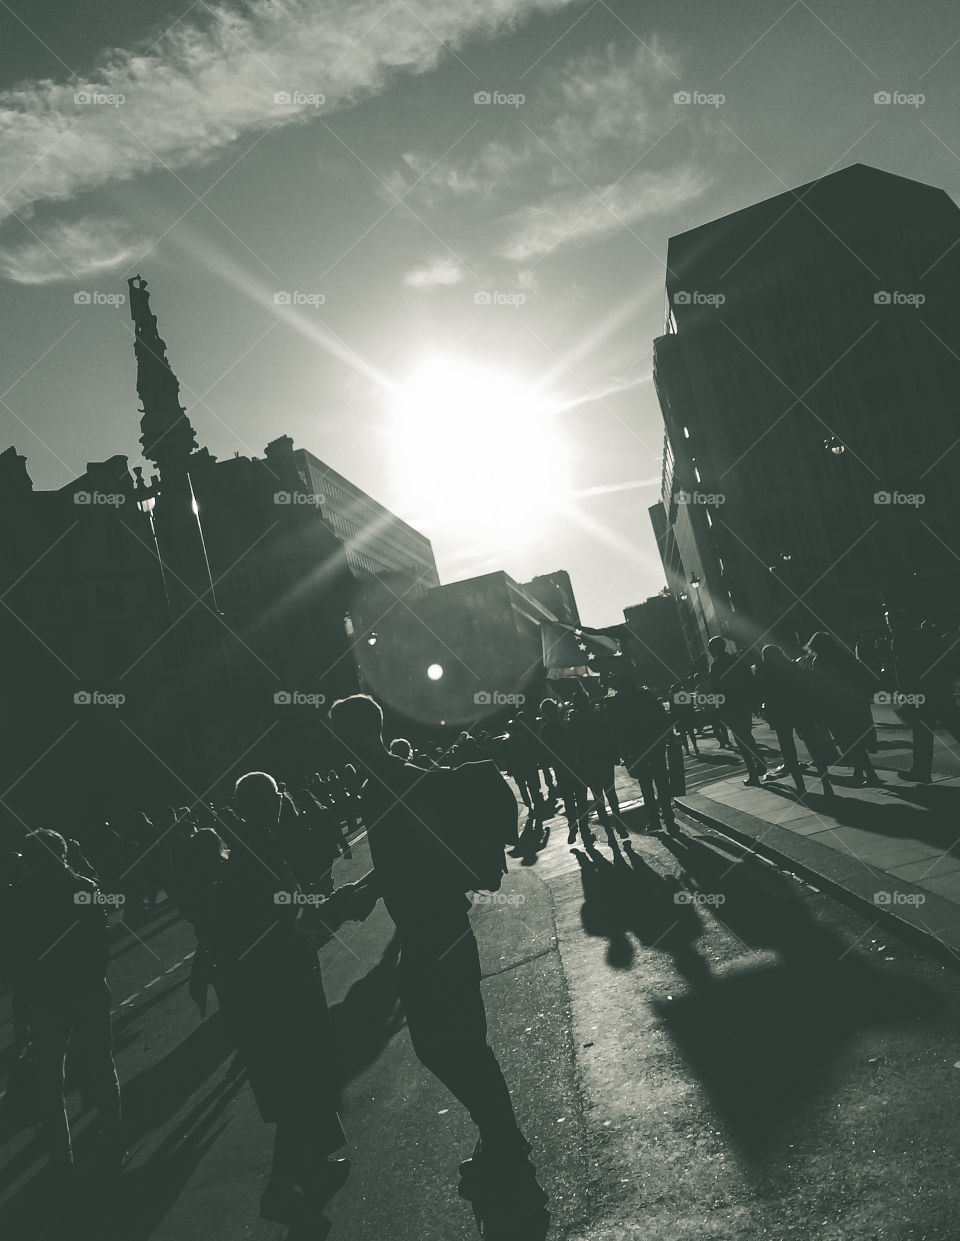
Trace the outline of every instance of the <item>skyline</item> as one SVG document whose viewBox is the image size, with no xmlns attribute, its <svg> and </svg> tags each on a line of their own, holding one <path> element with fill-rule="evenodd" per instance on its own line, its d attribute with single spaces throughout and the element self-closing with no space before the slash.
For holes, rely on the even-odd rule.
<svg viewBox="0 0 960 1241">
<path fill-rule="evenodd" d="M 891 11 L 882 30 L 864 2 L 825 17 L 800 0 L 773 14 L 762 4 L 745 4 L 727 21 L 692 4 L 647 7 L 550 1 L 489 6 L 379 4 L 332 6 L 256 3 L 240 9 L 129 6 L 122 17 L 55 6 L 37 18 L 4 17 L 9 50 L 2 104 L 0 270 L 4 277 L 0 448 L 15 444 L 39 489 L 61 487 L 92 461 L 120 452 L 139 462 L 135 369 L 128 306 L 74 303 L 76 293 L 125 294 L 127 276 L 143 273 L 198 441 L 219 457 L 261 454 L 266 441 L 286 433 L 431 538 L 444 582 L 502 568 L 518 581 L 563 567 L 569 570 L 586 624 L 608 625 L 664 584 L 646 509 L 659 497 L 662 421 L 650 377 L 651 341 L 662 332 L 667 238 L 855 162 L 960 192 L 949 119 L 960 99 L 949 72 L 960 24 L 945 4 Z M 451 517 L 458 476 L 445 473 L 439 432 L 459 374 L 461 388 L 544 398 L 517 450 L 505 443 L 503 477 L 468 476 L 473 498 Z M 399 454 L 394 412 L 440 370 L 436 415 Z M 452 455 L 479 467 L 483 406 L 473 405 Z M 454 485 L 431 500 L 420 447 L 439 450 L 433 469 Z M 882 91 L 924 95 L 922 103 L 873 102 Z M 115 103 L 72 102 L 75 94 L 115 96 Z M 82 50 L 64 59 L 57 34 Z M 516 495 L 525 501 L 513 514 L 500 511 Z M 150 51 L 101 53 L 109 45 Z"/>
</svg>

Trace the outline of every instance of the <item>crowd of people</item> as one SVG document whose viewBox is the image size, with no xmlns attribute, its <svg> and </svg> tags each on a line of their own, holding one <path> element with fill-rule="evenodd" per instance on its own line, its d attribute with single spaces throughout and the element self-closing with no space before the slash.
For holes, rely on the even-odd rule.
<svg viewBox="0 0 960 1241">
<path fill-rule="evenodd" d="M 910 719 L 914 760 L 904 780 L 930 780 L 934 727 L 944 727 L 960 742 L 960 718 L 954 694 L 956 642 L 933 627 L 890 613 L 885 640 L 848 649 L 828 632 L 816 632 L 799 654 L 768 643 L 759 652 L 735 653 L 719 635 L 709 641 L 709 666 L 658 695 L 623 672 L 567 683 L 533 712 L 520 708 L 502 731 L 463 731 L 452 744 L 384 738 L 382 710 L 373 698 L 359 694 L 333 704 L 329 724 L 352 761 L 285 785 L 263 771 L 242 776 L 229 803 L 136 812 L 73 835 L 39 827 L 29 833 L 0 878 L 2 978 L 12 989 L 18 1072 L 32 1081 L 34 1109 L 49 1151 L 51 1177 L 70 1181 L 74 1157 L 64 1101 L 64 1074 L 69 1052 L 98 1115 L 100 1169 L 107 1177 L 120 1173 L 125 1157 L 120 1087 L 112 1054 L 108 968 L 111 906 L 149 912 L 163 893 L 195 928 L 197 941 L 189 990 L 203 1015 L 211 987 L 232 1031 L 262 1118 L 276 1127 L 271 1172 L 260 1202 L 263 1218 L 291 1226 L 313 1220 L 349 1173 L 334 1044 L 317 949 L 344 921 L 365 919 L 381 897 L 401 941 L 398 983 L 415 1054 L 467 1109 L 480 1134 L 474 1153 L 460 1165 L 460 1192 L 484 1218 L 488 1237 L 536 1236 L 546 1201 L 499 1062 L 489 1044 L 468 892 L 439 847 L 449 822 L 465 812 L 443 774 L 485 769 L 500 783 L 509 775 L 527 814 L 518 852 L 562 809 L 570 844 L 594 848 L 593 816 L 612 847 L 626 834 L 614 772 L 620 764 L 640 785 L 647 829 L 675 831 L 673 774 L 681 749 L 696 756 L 707 732 L 743 758 L 748 786 L 789 778 L 799 796 L 806 796 L 805 771 L 814 769 L 825 798 L 836 798 L 830 767 L 847 764 L 854 784 L 876 784 L 873 702 L 888 701 Z M 361 826 L 367 831 L 373 869 L 353 883 L 335 885 L 335 862 L 352 856 L 350 837 Z M 752 733 L 759 712 L 775 734 L 781 763 L 772 772 Z"/>
</svg>

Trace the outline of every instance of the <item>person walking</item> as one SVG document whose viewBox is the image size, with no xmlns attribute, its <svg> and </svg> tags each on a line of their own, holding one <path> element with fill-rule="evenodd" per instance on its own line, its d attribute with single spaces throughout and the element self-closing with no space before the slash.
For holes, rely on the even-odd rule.
<svg viewBox="0 0 960 1241">
<path fill-rule="evenodd" d="M 284 800 L 272 775 L 254 771 L 238 779 L 233 797 L 239 826 L 227 836 L 230 851 L 197 929 L 202 949 L 211 955 L 218 998 L 236 1037 L 262 1119 L 276 1125 L 272 1167 L 259 1207 L 262 1218 L 291 1227 L 315 1222 L 324 1204 L 348 1177 L 350 1161 L 334 1156 L 347 1142 L 339 1118 L 340 1094 L 330 1022 L 317 953 L 297 931 L 297 882 L 281 846 L 278 825 Z"/>
<path fill-rule="evenodd" d="M 557 795 L 562 798 L 565 818 L 568 825 L 568 844 L 574 844 L 581 829 L 585 829 L 587 812 L 586 799 L 586 787 L 577 771 L 576 752 L 573 736 L 563 715 L 561 704 L 554 698 L 542 700 L 540 707 L 540 739 L 556 778 Z"/>
<path fill-rule="evenodd" d="M 757 747 L 752 734 L 752 718 L 756 703 L 756 690 L 753 678 L 744 657 L 729 654 L 724 638 L 718 635 L 709 639 L 708 646 L 712 661 L 709 673 L 710 692 L 714 697 L 717 713 L 731 733 L 747 770 L 746 785 L 759 786 L 762 777 L 766 772 L 766 764 Z"/>
<path fill-rule="evenodd" d="M 362 799 L 374 869 L 371 889 L 381 895 L 400 938 L 399 989 L 414 1050 L 419 1059 L 466 1108 L 480 1133 L 473 1157 L 460 1165 L 461 1194 L 483 1208 L 489 1238 L 533 1236 L 524 1230 L 524 1216 L 541 1212 L 545 1199 L 529 1157 L 531 1148 L 520 1129 L 504 1074 L 487 1038 L 487 1019 L 480 987 L 481 969 L 477 942 L 468 917 L 470 903 L 463 891 L 451 881 L 446 850 L 439 843 L 444 815 L 457 814 L 458 807 L 440 801 L 430 773 L 397 760 L 383 745 L 383 712 L 376 701 L 367 695 L 354 695 L 333 703 L 329 722 L 365 771 Z"/>
<path fill-rule="evenodd" d="M 10 927 L 5 928 L 4 952 L 11 954 L 14 991 L 21 1003 L 30 1042 L 42 1128 L 53 1178 L 60 1186 L 69 1180 L 73 1166 L 72 1140 L 64 1103 L 64 1070 L 68 1048 L 81 1062 L 97 1112 L 101 1169 L 110 1176 L 119 1173 L 126 1154 L 121 1127 L 121 1093 L 113 1056 L 110 1012 L 111 994 L 105 975 L 109 956 L 107 901 L 94 881 L 69 867 L 66 841 L 58 832 L 42 829 L 29 833 L 23 843 L 24 874 L 12 895 Z"/>
<path fill-rule="evenodd" d="M 803 798 L 807 792 L 795 740 L 795 733 L 804 741 L 821 781 L 823 796 L 833 798 L 835 793 L 830 777 L 824 745 L 817 735 L 817 723 L 812 705 L 809 673 L 798 664 L 789 660 L 781 648 L 773 643 L 762 647 L 761 660 L 756 669 L 761 711 L 776 734 L 785 772 L 792 777 L 797 794 Z M 772 774 L 766 777 L 767 784 L 773 781 Z"/>
<path fill-rule="evenodd" d="M 670 833 L 677 830 L 672 802 L 667 761 L 667 744 L 674 726 L 671 718 L 652 691 L 645 686 L 637 686 L 624 674 L 614 681 L 614 695 L 608 702 L 608 711 L 612 719 L 620 757 L 630 775 L 639 783 L 648 817 L 648 829 L 659 830 L 662 823 Z"/>
<path fill-rule="evenodd" d="M 935 729 L 938 725 L 960 744 L 960 712 L 953 692 L 958 669 L 957 645 L 949 643 L 926 622 L 917 627 L 901 612 L 891 610 L 886 613 L 885 621 L 890 633 L 890 669 L 896 690 L 911 702 L 912 762 L 909 770 L 897 772 L 898 778 L 909 782 L 927 783 L 931 782 Z"/>
<path fill-rule="evenodd" d="M 868 751 L 874 731 L 871 703 L 877 683 L 871 671 L 831 634 L 825 631 L 819 631 L 811 635 L 806 648 L 812 655 L 812 689 L 841 755 L 841 763 L 848 763 L 853 767 L 853 784 L 879 786 L 881 782 L 871 762 Z"/>
</svg>

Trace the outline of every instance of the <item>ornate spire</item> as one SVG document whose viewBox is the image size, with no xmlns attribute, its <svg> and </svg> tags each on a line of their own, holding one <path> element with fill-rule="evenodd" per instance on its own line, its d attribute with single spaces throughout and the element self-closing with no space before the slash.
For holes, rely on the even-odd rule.
<svg viewBox="0 0 960 1241">
<path fill-rule="evenodd" d="M 135 354 L 138 368 L 137 389 L 141 404 L 141 442 L 144 458 L 155 463 L 162 475 L 165 466 L 183 466 L 197 447 L 196 434 L 179 400 L 179 382 L 166 357 L 166 345 L 158 332 L 156 316 L 150 311 L 147 283 L 139 274 L 128 280 L 131 317 L 135 325 Z"/>
</svg>

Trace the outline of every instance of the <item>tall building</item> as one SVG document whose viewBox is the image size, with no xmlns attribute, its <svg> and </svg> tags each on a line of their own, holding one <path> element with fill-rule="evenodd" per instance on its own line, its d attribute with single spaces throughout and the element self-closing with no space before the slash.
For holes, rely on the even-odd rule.
<svg viewBox="0 0 960 1241">
<path fill-rule="evenodd" d="M 667 590 L 638 604 L 624 609 L 625 625 L 621 627 L 623 650 L 642 682 L 664 694 L 675 681 L 682 679 L 690 672 L 690 659 L 680 620 L 680 605 L 672 593 Z"/>
<path fill-rule="evenodd" d="M 802 641 L 815 629 L 831 628 L 846 640 L 879 624 L 883 605 L 906 605 L 948 618 L 960 610 L 960 549 L 957 545 L 953 485 L 960 456 L 957 402 L 960 373 L 960 210 L 943 190 L 857 164 L 670 239 L 667 264 L 665 332 L 654 343 L 654 377 L 665 424 L 662 497 L 651 514 L 670 589 L 680 602 L 692 656 L 700 652 L 707 634 L 721 632 L 750 647 L 767 640 Z"/>
<path fill-rule="evenodd" d="M 307 450 L 301 449 L 294 453 L 297 465 L 326 522 L 344 546 L 348 564 L 357 574 L 384 575 L 411 575 L 424 587 L 436 587 L 439 580 L 431 541 Z"/>
<path fill-rule="evenodd" d="M 580 616 L 569 573 L 563 569 L 554 572 L 536 576 L 528 582 L 521 584 L 521 589 L 529 596 L 537 600 L 562 623 L 576 627 L 580 625 Z"/>
<path fill-rule="evenodd" d="M 522 699 L 534 709 L 546 694 L 541 625 L 559 618 L 502 570 L 433 588 L 421 598 L 395 607 L 389 592 L 382 599 L 383 616 L 376 629 L 360 636 L 357 648 L 363 680 L 391 712 L 408 718 L 415 727 L 430 729 L 440 724 L 460 728 L 516 709 Z"/>
</svg>

